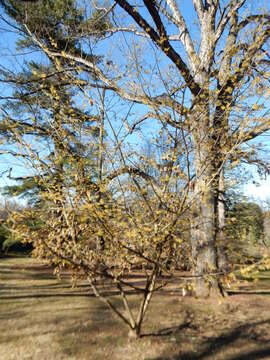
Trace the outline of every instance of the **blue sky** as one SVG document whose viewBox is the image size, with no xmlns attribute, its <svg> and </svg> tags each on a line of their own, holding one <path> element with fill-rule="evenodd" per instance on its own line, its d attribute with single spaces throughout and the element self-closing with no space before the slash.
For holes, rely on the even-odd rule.
<svg viewBox="0 0 270 360">
<path fill-rule="evenodd" d="M 270 204 L 270 180 L 268 176 L 268 179 L 264 180 L 259 180 L 259 185 L 254 184 L 251 182 L 243 186 L 244 194 L 257 202 L 261 204 L 264 204 L 268 200 Z"/>
<path fill-rule="evenodd" d="M 16 35 L 14 34 L 6 33 L 2 30 L 0 30 L 0 56 L 2 65 L 20 68 L 24 60 L 33 56 L 33 54 L 25 55 L 20 55 L 19 58 L 14 59 Z M 243 187 L 245 194 L 261 201 L 265 198 L 270 197 L 270 179 L 268 176 L 267 180 L 261 180 L 257 178 L 256 179 L 260 186 L 255 186 L 252 182 L 244 185 Z M 7 162 L 9 167 L 13 167 L 18 175 L 22 175 L 26 173 L 23 164 L 16 162 L 13 158 L 12 160 L 7 156 L 1 156 L 0 161 L 0 173 L 7 168 Z M 182 0 L 180 3 L 185 17 L 188 23 L 192 24 L 194 17 L 194 12 L 191 11 L 190 0 Z M 256 6 L 252 1 L 250 6 L 263 7 L 269 7 L 270 3 L 265 0 L 256 1 Z M 9 182 L 4 175 L 0 180 L 0 186 L 6 186 Z M 0 86 L 1 93 L 7 95 L 9 90 Z M 38 53 L 34 55 L 37 59 L 41 57 Z M 194 35 L 196 32 L 196 26 L 193 26 Z M 106 46 L 103 45 L 104 52 L 106 52 Z M 256 172 L 254 168 L 253 173 L 256 178 Z M 268 140 L 267 138 L 263 141 L 267 144 Z M 139 107 L 136 112 L 140 113 Z M 150 132 L 150 126 L 148 131 Z"/>
</svg>

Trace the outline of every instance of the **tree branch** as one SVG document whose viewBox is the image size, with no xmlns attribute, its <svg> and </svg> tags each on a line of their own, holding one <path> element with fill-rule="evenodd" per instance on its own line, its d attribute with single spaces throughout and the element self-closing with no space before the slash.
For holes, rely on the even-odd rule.
<svg viewBox="0 0 270 360">
<path fill-rule="evenodd" d="M 194 7 L 198 17 L 200 24 L 202 21 L 202 20 L 204 12 L 204 6 L 202 2 L 202 0 L 192 0 L 193 2 Z"/>
<path fill-rule="evenodd" d="M 171 10 L 173 14 L 173 16 L 176 20 L 178 28 L 180 32 L 180 33 L 179 37 L 187 53 L 189 61 L 189 64 L 192 70 L 193 74 L 195 74 L 197 69 L 199 65 L 199 59 L 197 55 L 189 32 L 184 19 L 175 1 L 176 0 L 166 0 L 167 3 Z"/>
<path fill-rule="evenodd" d="M 183 109 L 181 105 L 170 97 L 165 94 L 151 98 L 146 95 L 139 95 L 134 93 L 130 93 L 120 88 L 114 80 L 109 79 L 95 63 L 81 57 L 64 52 L 51 51 L 45 46 L 34 36 L 26 25 L 24 25 L 27 30 L 28 34 L 32 37 L 34 42 L 46 53 L 48 57 L 53 58 L 64 58 L 75 62 L 86 69 L 90 71 L 101 81 L 106 85 L 100 86 L 97 84 L 94 86 L 104 88 L 115 91 L 116 93 L 124 99 L 133 102 L 147 105 L 151 107 L 161 106 L 167 106 L 172 107 L 173 104 L 175 110 L 180 114 L 182 114 Z"/>
<path fill-rule="evenodd" d="M 109 181 L 110 181 L 119 176 L 126 174 L 138 176 L 144 179 L 145 180 L 149 181 L 152 183 L 154 183 L 158 186 L 155 179 L 154 178 L 143 171 L 139 169 L 127 166 L 125 166 L 113 172 L 107 176 L 106 180 Z"/>
<path fill-rule="evenodd" d="M 176 66 L 180 72 L 190 90 L 195 96 L 199 94 L 200 90 L 200 86 L 195 82 L 187 66 L 178 53 L 174 50 L 169 42 L 167 34 L 164 27 L 154 3 L 150 0 L 143 0 L 159 32 L 159 34 L 155 31 L 143 17 L 125 0 L 115 0 L 134 20 L 150 37 L 153 41 L 163 52 Z"/>
<path fill-rule="evenodd" d="M 252 22 L 255 22 L 259 20 L 266 20 L 266 23 L 270 21 L 270 15 L 266 14 L 258 14 L 256 15 L 251 15 L 249 16 L 245 19 L 240 22 L 238 26 L 239 31 L 243 29 L 246 26 Z"/>
<path fill-rule="evenodd" d="M 123 32 L 132 33 L 135 35 L 149 39 L 150 39 L 150 35 L 144 32 L 137 29 L 138 28 L 126 27 L 116 27 L 114 28 L 106 29 L 106 33 L 105 36 L 103 31 L 95 31 L 91 32 L 91 35 L 102 35 L 102 38 L 106 38 L 118 32 Z M 174 35 L 169 35 L 168 38 L 171 41 L 178 41 L 180 37 L 179 33 Z"/>
<path fill-rule="evenodd" d="M 241 143 L 254 139 L 259 136 L 270 130 L 270 118 L 257 119 L 257 118 L 253 120 L 253 122 L 257 122 L 258 121 L 263 120 L 263 124 L 262 124 L 250 129 L 247 129 L 243 132 L 240 130 L 237 131 L 234 135 L 232 139 L 233 142 L 235 143 L 239 143 L 239 139 Z"/>
<path fill-rule="evenodd" d="M 223 16 L 220 22 L 217 26 L 215 37 L 215 44 L 216 44 L 222 35 L 230 19 L 236 15 L 239 9 L 243 6 L 246 1 L 247 0 L 240 0 L 242 1 L 236 0 L 234 0 L 231 5 L 231 8 L 226 15 Z"/>
</svg>

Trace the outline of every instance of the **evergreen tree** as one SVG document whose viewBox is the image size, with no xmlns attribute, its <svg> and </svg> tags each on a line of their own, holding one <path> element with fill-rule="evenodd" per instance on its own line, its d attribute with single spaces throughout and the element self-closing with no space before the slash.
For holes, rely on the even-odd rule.
<svg viewBox="0 0 270 360">
<path fill-rule="evenodd" d="M 77 96 L 78 84 L 74 87 L 74 75 L 78 78 L 80 88 L 84 87 L 83 75 L 78 75 L 78 68 L 63 60 L 56 62 L 48 56 L 49 65 L 32 61 L 24 65 L 23 71 L 15 75 L 5 70 L 0 71 L 4 82 L 14 85 L 13 99 L 6 102 L 5 107 L 7 116 L 2 118 L 0 130 L 2 137 L 12 148 L 27 136 L 33 137 L 35 141 L 47 148 L 44 155 L 44 170 L 26 178 L 18 177 L 19 185 L 8 186 L 4 190 L 6 194 L 15 195 L 30 196 L 33 202 L 40 201 L 39 193 L 42 189 L 42 178 L 53 179 L 52 185 L 63 181 L 63 174 L 75 164 L 80 164 L 81 176 L 91 178 L 97 176 L 97 145 L 96 140 L 99 135 L 98 114 L 92 115 L 78 104 Z M 45 0 L 34 4 L 18 1 L 0 1 L 6 12 L 20 27 L 22 37 L 17 43 L 17 47 L 31 49 L 36 47 L 27 31 L 34 32 L 38 38 L 42 40 L 46 47 L 56 49 L 60 51 L 68 49 L 71 53 L 77 53 L 94 62 L 101 62 L 101 57 L 85 52 L 81 43 L 84 33 L 91 37 L 91 31 L 107 28 L 107 19 L 98 11 L 92 13 L 92 17 L 85 20 L 80 9 L 76 7 L 75 1 L 71 0 L 67 1 L 59 0 L 55 1 Z M 26 157 L 29 155 L 11 150 L 10 155 Z"/>
</svg>

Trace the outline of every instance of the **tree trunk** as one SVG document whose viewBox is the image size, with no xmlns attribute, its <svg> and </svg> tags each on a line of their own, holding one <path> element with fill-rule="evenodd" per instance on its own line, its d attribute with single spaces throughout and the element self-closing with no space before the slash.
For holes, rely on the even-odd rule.
<svg viewBox="0 0 270 360">
<path fill-rule="evenodd" d="M 227 254 L 227 243 L 226 232 L 225 203 L 225 194 L 224 196 L 225 191 L 224 170 L 223 168 L 220 173 L 219 180 L 219 186 L 218 209 L 218 224 L 219 222 L 218 235 L 217 245 L 218 253 L 218 268 L 222 271 L 227 271 L 229 267 L 229 262 Z"/>
<path fill-rule="evenodd" d="M 216 227 L 215 223 L 216 211 L 216 201 L 213 189 L 206 189 L 203 193 L 198 195 L 196 199 L 197 204 L 194 205 L 195 208 L 193 214 L 191 234 L 192 244 L 193 273 L 196 277 L 194 284 L 195 288 L 195 292 L 198 297 L 207 297 L 216 292 L 218 288 L 218 284 L 217 277 L 209 274 L 215 274 L 217 271 L 217 260 L 216 237 Z"/>
<path fill-rule="evenodd" d="M 138 326 L 137 325 L 134 329 L 130 329 L 128 333 L 128 337 L 131 339 L 139 339 L 141 336 L 141 328 Z"/>
<path fill-rule="evenodd" d="M 205 126 L 198 130 L 194 135 L 194 144 L 195 142 L 194 154 L 195 175 L 196 175 L 194 192 L 193 197 L 193 201 L 191 225 L 191 239 L 193 266 L 193 273 L 195 277 L 194 288 L 196 296 L 201 297 L 207 297 L 219 294 L 219 285 L 217 276 L 212 274 L 217 273 L 217 241 L 218 187 L 218 170 L 215 166 L 216 162 L 212 160 L 214 156 L 211 146 L 211 140 L 208 131 L 209 127 Z"/>
</svg>

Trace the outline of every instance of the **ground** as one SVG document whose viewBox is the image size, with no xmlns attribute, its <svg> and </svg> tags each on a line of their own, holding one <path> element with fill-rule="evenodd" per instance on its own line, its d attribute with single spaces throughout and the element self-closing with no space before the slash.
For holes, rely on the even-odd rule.
<svg viewBox="0 0 270 360">
<path fill-rule="evenodd" d="M 256 286 L 260 294 L 252 294 L 255 284 L 251 283 L 241 286 L 245 293 L 231 295 L 228 299 L 202 300 L 181 296 L 181 284 L 174 283 L 168 290 L 160 291 L 153 298 L 143 330 L 144 336 L 138 340 L 128 340 L 127 328 L 97 299 L 92 295 L 85 283 L 79 283 L 77 288 L 71 289 L 69 273 L 65 274 L 62 279 L 55 278 L 51 269 L 30 258 L 13 259 L 0 259 L 0 360 L 36 359 L 41 360 L 80 359 L 141 360 L 145 359 L 165 360 L 204 359 L 219 360 L 270 359 L 270 274 L 266 272 L 259 275 L 259 279 Z M 131 303 L 136 306 L 136 298 L 130 294 Z M 116 295 L 113 301 L 120 302 Z"/>
</svg>

